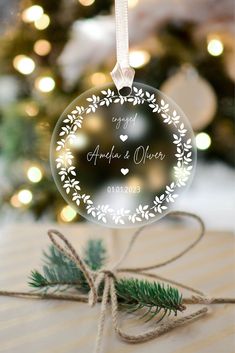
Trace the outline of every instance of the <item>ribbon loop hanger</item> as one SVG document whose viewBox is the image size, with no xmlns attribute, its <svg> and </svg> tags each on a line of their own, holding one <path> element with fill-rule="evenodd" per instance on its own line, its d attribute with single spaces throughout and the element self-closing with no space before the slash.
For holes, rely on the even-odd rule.
<svg viewBox="0 0 235 353">
<path fill-rule="evenodd" d="M 115 0 L 115 10 L 116 32 L 116 49 L 117 61 L 115 66 L 111 73 L 112 78 L 117 89 L 121 95 L 128 95 L 131 93 L 133 81 L 134 80 L 135 70 L 130 66 L 129 61 L 129 46 L 128 23 L 128 0 Z"/>
</svg>

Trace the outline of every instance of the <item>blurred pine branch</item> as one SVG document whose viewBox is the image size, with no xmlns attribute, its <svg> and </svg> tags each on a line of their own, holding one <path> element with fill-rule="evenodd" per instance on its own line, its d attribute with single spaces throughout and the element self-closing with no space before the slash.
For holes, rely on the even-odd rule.
<svg viewBox="0 0 235 353">
<path fill-rule="evenodd" d="M 182 303 L 182 296 L 177 289 L 170 286 L 159 283 L 130 278 L 124 278 L 115 280 L 115 285 L 117 293 L 118 302 L 121 308 L 129 312 L 144 311 L 141 317 L 150 320 L 159 314 L 158 321 L 162 320 L 165 315 L 173 313 L 177 315 L 178 311 L 183 311 L 185 308 Z M 41 272 L 35 270 L 31 272 L 29 279 L 29 285 L 37 290 L 50 291 L 65 291 L 71 289 L 78 291 L 85 294 L 89 293 L 89 286 L 82 272 L 73 261 L 60 252 L 52 245 L 48 252 L 44 252 L 44 264 Z M 88 241 L 84 250 L 84 261 L 92 270 L 96 271 L 102 268 L 105 264 L 107 256 L 106 250 L 102 241 L 98 239 Z M 102 295 L 103 287 L 103 282 L 99 290 L 99 295 Z"/>
</svg>

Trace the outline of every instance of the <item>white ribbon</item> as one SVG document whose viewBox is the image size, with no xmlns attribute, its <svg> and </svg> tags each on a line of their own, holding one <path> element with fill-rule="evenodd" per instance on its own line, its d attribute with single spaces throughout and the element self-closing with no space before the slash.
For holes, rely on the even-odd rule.
<svg viewBox="0 0 235 353">
<path fill-rule="evenodd" d="M 128 23 L 128 0 L 115 0 L 115 8 L 116 30 L 116 48 L 117 62 L 111 74 L 114 83 L 120 94 L 126 95 L 131 92 L 134 77 L 135 73 L 134 69 L 130 67 L 129 60 L 129 46 Z"/>
</svg>

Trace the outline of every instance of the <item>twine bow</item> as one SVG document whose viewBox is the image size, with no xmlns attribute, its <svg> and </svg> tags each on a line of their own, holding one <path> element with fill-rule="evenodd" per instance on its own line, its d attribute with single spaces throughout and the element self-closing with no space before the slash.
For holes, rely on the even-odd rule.
<svg viewBox="0 0 235 353">
<path fill-rule="evenodd" d="M 23 298 L 67 300 L 89 303 L 92 307 L 99 301 L 101 301 L 101 311 L 98 326 L 98 330 L 95 348 L 95 353 L 101 352 L 101 346 L 105 320 L 105 315 L 109 299 L 110 297 L 113 324 L 114 330 L 122 340 L 131 343 L 141 343 L 157 337 L 179 326 L 187 323 L 202 316 L 208 311 L 207 307 L 197 310 L 191 314 L 170 322 L 164 323 L 153 329 L 143 333 L 135 335 L 129 334 L 120 329 L 118 322 L 118 306 L 117 295 L 115 287 L 115 279 L 118 273 L 130 273 L 161 280 L 188 290 L 195 294 L 188 298 L 183 298 L 182 304 L 231 304 L 235 304 L 235 298 L 211 298 L 207 296 L 202 292 L 198 290 L 183 284 L 149 272 L 147 271 L 162 267 L 167 265 L 178 259 L 188 252 L 201 240 L 204 235 L 205 229 L 203 221 L 196 215 L 191 213 L 178 211 L 168 214 L 171 216 L 184 216 L 196 220 L 199 225 L 199 230 L 197 238 L 190 245 L 174 256 L 163 262 L 145 267 L 133 268 L 121 268 L 120 266 L 129 254 L 137 238 L 147 226 L 142 227 L 134 233 L 125 251 L 118 262 L 111 269 L 107 268 L 94 272 L 87 266 L 68 240 L 59 232 L 55 230 L 50 230 L 48 234 L 52 242 L 56 247 L 60 251 L 75 262 L 82 271 L 90 287 L 89 296 L 68 294 L 42 293 L 37 293 L 17 291 L 0 290 L 0 295 L 3 296 Z M 102 282 L 104 283 L 104 288 L 101 299 L 98 295 L 99 287 Z M 62 241 L 62 245 L 56 240 L 56 236 Z"/>
<path fill-rule="evenodd" d="M 196 293 L 196 295 L 189 299 L 187 303 L 194 303 L 209 304 L 212 300 L 200 291 L 182 284 L 151 273 L 145 272 L 147 271 L 165 266 L 180 258 L 190 250 L 201 240 L 204 235 L 205 229 L 203 221 L 197 215 L 186 212 L 171 212 L 170 216 L 183 216 L 191 218 L 197 221 L 200 227 L 198 237 L 188 246 L 182 251 L 164 262 L 144 267 L 134 268 L 121 268 L 120 266 L 127 257 L 132 249 L 135 242 L 139 236 L 147 226 L 143 226 L 134 233 L 126 249 L 120 259 L 113 267 L 104 269 L 97 271 L 92 271 L 82 259 L 72 245 L 61 233 L 56 230 L 51 230 L 47 233 L 55 247 L 62 253 L 76 263 L 83 273 L 89 285 L 90 289 L 88 297 L 88 302 L 91 307 L 97 304 L 99 298 L 98 294 L 101 283 L 104 283 L 104 287 L 101 300 L 101 309 L 99 318 L 97 335 L 94 352 L 99 353 L 101 350 L 101 346 L 104 329 L 106 311 L 108 306 L 109 299 L 110 299 L 113 325 L 115 331 L 122 340 L 131 343 L 140 343 L 157 337 L 170 330 L 205 314 L 209 310 L 205 307 L 196 311 L 191 314 L 168 323 L 163 323 L 157 327 L 141 334 L 133 335 L 126 333 L 119 327 L 118 320 L 118 304 L 117 295 L 115 287 L 115 277 L 120 273 L 132 273 L 160 279 Z M 60 239 L 63 245 L 60 244 L 56 238 Z"/>
</svg>

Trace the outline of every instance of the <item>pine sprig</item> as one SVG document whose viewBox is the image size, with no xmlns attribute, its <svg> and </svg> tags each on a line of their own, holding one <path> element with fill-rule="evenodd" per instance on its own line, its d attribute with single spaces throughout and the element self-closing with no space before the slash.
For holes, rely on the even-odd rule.
<svg viewBox="0 0 235 353">
<path fill-rule="evenodd" d="M 96 239 L 98 240 L 89 240 L 84 250 L 84 260 L 89 267 L 94 271 L 96 271 L 103 267 L 107 259 L 107 253 L 102 240 L 100 239 Z"/>
<path fill-rule="evenodd" d="M 49 290 L 62 291 L 73 288 L 83 293 L 87 293 L 89 290 L 88 284 L 82 272 L 72 260 L 63 254 L 53 245 L 51 245 L 48 252 L 43 252 L 43 257 L 44 265 L 42 269 L 42 273 L 36 270 L 32 271 L 29 277 L 29 284 L 32 288 L 43 290 L 46 292 Z M 84 260 L 91 269 L 95 271 L 104 266 L 106 259 L 106 250 L 101 239 L 96 240 L 90 240 L 88 241 L 84 250 Z"/>
<path fill-rule="evenodd" d="M 129 312 L 144 311 L 142 317 L 146 317 L 149 320 L 158 315 L 160 322 L 165 315 L 173 313 L 177 315 L 178 311 L 183 311 L 185 308 L 182 302 L 182 296 L 177 289 L 170 286 L 159 283 L 136 279 L 126 279 L 115 280 L 118 303 L 121 307 Z M 74 289 L 82 293 L 89 293 L 89 286 L 82 272 L 74 262 L 59 251 L 51 244 L 48 252 L 44 252 L 44 265 L 42 269 L 42 273 L 36 270 L 32 271 L 29 278 L 29 285 L 37 290 L 42 290 L 46 293 L 48 290 L 59 291 L 64 291 L 70 289 Z M 105 247 L 102 240 L 89 240 L 84 250 L 84 261 L 92 270 L 96 271 L 104 266 L 107 256 Z M 101 296 L 103 289 L 103 284 L 101 284 L 99 294 Z"/>
<path fill-rule="evenodd" d="M 165 315 L 169 315 L 173 312 L 176 316 L 178 311 L 182 311 L 186 308 L 182 304 L 182 296 L 177 289 L 170 286 L 159 283 L 136 279 L 121 279 L 116 282 L 116 288 L 118 296 L 118 300 L 120 304 L 124 306 L 129 312 L 133 312 L 144 309 L 144 314 L 142 317 L 148 316 L 149 320 L 161 312 L 164 314 L 161 316 L 159 321 L 162 320 Z"/>
</svg>

